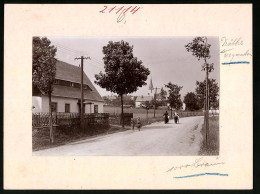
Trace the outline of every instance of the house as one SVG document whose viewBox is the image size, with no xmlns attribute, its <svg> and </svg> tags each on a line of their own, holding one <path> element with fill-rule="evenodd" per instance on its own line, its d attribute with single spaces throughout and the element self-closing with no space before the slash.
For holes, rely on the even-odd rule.
<svg viewBox="0 0 260 194">
<path fill-rule="evenodd" d="M 56 66 L 56 72 L 55 81 L 53 86 L 52 99 L 52 108 L 53 112 L 80 113 L 81 97 L 81 68 L 61 61 L 57 61 Z M 104 101 L 98 92 L 85 73 L 83 75 L 84 101 L 84 105 L 83 105 L 85 113 L 103 113 L 103 109 Z M 42 95 L 37 87 L 33 87 L 32 108 L 32 113 L 41 112 L 49 112 L 49 100 L 47 95 Z"/>
<path fill-rule="evenodd" d="M 141 104 L 144 103 L 146 102 L 144 101 L 152 101 L 153 99 L 153 97 L 151 96 L 137 96 L 135 103 L 136 108 L 137 107 L 141 107 Z"/>
</svg>

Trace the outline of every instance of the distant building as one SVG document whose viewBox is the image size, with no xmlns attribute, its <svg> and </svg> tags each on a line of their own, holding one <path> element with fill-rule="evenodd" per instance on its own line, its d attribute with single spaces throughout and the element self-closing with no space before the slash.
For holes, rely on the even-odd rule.
<svg viewBox="0 0 260 194">
<path fill-rule="evenodd" d="M 162 97 L 160 93 L 156 93 L 158 94 L 155 94 L 157 102 L 158 101 L 162 101 Z"/>
<path fill-rule="evenodd" d="M 111 95 L 109 95 L 104 97 L 108 98 L 107 99 L 112 101 L 117 99 L 117 96 Z"/>
<path fill-rule="evenodd" d="M 137 96 L 135 103 L 136 108 L 137 107 L 141 107 L 141 104 L 144 103 L 146 102 L 144 101 L 152 101 L 153 99 L 153 97 L 151 96 Z"/>
<path fill-rule="evenodd" d="M 53 86 L 52 99 L 52 112 L 63 112 L 80 113 L 81 95 L 81 76 L 80 78 L 81 73 L 81 69 L 78 67 L 61 61 L 57 61 L 56 66 L 56 72 L 55 81 Z M 103 113 L 103 109 L 104 101 L 98 92 L 85 73 L 83 74 L 84 102 L 84 113 Z M 32 107 L 32 113 L 41 112 L 49 112 L 49 100 L 47 95 L 42 95 L 38 89 L 35 87 L 33 88 Z"/>
</svg>

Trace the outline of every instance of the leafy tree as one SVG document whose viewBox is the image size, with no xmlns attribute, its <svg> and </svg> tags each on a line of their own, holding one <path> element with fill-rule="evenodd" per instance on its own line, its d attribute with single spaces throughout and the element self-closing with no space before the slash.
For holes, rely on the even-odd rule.
<svg viewBox="0 0 260 194">
<path fill-rule="evenodd" d="M 188 52 L 192 52 L 192 55 L 196 57 L 198 60 L 203 59 L 204 61 L 204 63 L 202 65 L 202 71 L 206 71 L 205 86 L 206 91 L 205 108 L 205 114 L 206 134 L 206 146 L 208 142 L 207 142 L 209 130 L 209 113 L 208 100 L 209 102 L 208 95 L 208 88 L 209 90 L 208 81 L 208 73 L 214 70 L 213 63 L 211 64 L 208 63 L 208 59 L 210 59 L 211 58 L 210 53 L 210 49 L 211 45 L 207 43 L 207 37 L 195 37 L 192 42 L 188 43 L 185 47 Z"/>
<path fill-rule="evenodd" d="M 208 80 L 209 88 L 209 108 L 214 108 L 214 109 L 218 108 L 218 104 L 219 88 L 218 84 L 215 79 L 210 79 Z M 205 85 L 205 80 L 202 82 L 196 81 L 196 96 L 197 94 L 199 108 L 203 108 L 205 100 Z"/>
<path fill-rule="evenodd" d="M 33 54 L 32 75 L 32 80 L 34 88 L 36 86 L 43 95 L 48 95 L 49 99 L 49 113 L 50 135 L 50 142 L 54 142 L 53 130 L 52 123 L 52 119 L 51 98 L 51 94 L 53 90 L 53 84 L 55 79 L 56 71 L 56 61 L 57 61 L 55 57 L 57 49 L 52 45 L 51 46 L 51 42 L 48 38 L 44 37 L 43 38 L 39 37 L 33 37 Z"/>
<path fill-rule="evenodd" d="M 167 91 L 162 88 L 161 89 L 160 94 L 162 102 L 162 105 L 165 105 L 166 104 L 167 92 Z"/>
<path fill-rule="evenodd" d="M 103 53 L 105 56 L 103 56 L 105 73 L 100 72 L 100 73 L 95 75 L 96 80 L 95 83 L 109 91 L 116 93 L 120 96 L 121 100 L 121 117 L 122 125 L 124 128 L 123 101 L 123 95 L 137 91 L 138 87 L 141 87 L 146 84 L 145 82 L 150 72 L 148 68 L 146 68 L 142 65 L 142 61 L 138 60 L 137 58 L 133 56 L 133 46 L 130 46 L 129 43 L 122 40 L 123 41 L 117 42 L 109 41 L 108 45 L 103 47 Z"/>
<path fill-rule="evenodd" d="M 198 100 L 196 94 L 192 92 L 188 92 L 184 97 L 184 102 L 186 105 L 186 110 L 194 111 L 195 110 L 199 110 L 200 108 L 198 104 Z"/>
<path fill-rule="evenodd" d="M 181 99 L 180 90 L 184 87 L 180 86 L 176 85 L 178 84 L 173 84 L 170 82 L 164 86 L 169 89 L 168 92 L 169 94 L 168 99 L 167 99 L 170 105 L 171 109 L 171 119 L 172 117 L 172 109 L 177 109 L 177 110 L 181 108 L 182 107 L 182 103 Z"/>
</svg>

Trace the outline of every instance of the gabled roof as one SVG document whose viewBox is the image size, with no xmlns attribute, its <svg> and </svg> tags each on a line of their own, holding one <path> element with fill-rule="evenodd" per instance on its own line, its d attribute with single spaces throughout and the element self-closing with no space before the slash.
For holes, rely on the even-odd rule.
<svg viewBox="0 0 260 194">
<path fill-rule="evenodd" d="M 56 74 L 55 78 L 58 79 L 79 83 L 81 82 L 81 68 L 58 60 L 56 63 Z M 53 87 L 53 91 L 52 95 L 54 96 L 58 96 L 75 98 L 79 98 L 81 97 L 81 93 L 79 88 L 67 87 L 66 86 L 54 85 Z M 88 90 L 84 90 L 84 99 L 88 100 L 97 101 L 104 101 L 92 83 L 84 72 L 83 77 L 83 83 L 89 86 L 92 90 L 93 91 Z"/>
<path fill-rule="evenodd" d="M 141 102 L 150 101 L 154 98 L 151 96 L 137 96 L 136 101 L 137 102 Z"/>
</svg>

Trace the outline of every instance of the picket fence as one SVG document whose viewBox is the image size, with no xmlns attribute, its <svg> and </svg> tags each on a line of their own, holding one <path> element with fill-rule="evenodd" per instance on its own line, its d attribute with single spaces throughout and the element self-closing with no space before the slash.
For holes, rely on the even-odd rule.
<svg viewBox="0 0 260 194">
<path fill-rule="evenodd" d="M 118 114 L 100 113 L 94 113 L 90 114 L 84 114 L 84 118 L 85 124 L 92 125 L 99 123 L 97 124 L 121 124 L 121 114 L 116 115 Z M 54 126 L 67 126 L 80 125 L 80 114 L 78 113 L 52 113 L 52 122 Z M 33 113 L 32 116 L 32 127 L 35 128 L 48 127 L 49 125 L 49 113 Z M 124 123 L 129 126 L 131 122 L 131 118 L 133 118 L 133 113 L 124 113 Z"/>
<path fill-rule="evenodd" d="M 78 113 L 52 113 L 52 122 L 54 126 L 65 126 L 80 125 L 80 114 Z M 99 113 L 97 114 L 84 114 L 84 119 L 85 123 L 90 124 L 100 123 L 104 124 L 108 124 L 109 122 L 109 114 L 105 113 Z M 32 116 L 32 125 L 34 128 L 41 127 L 48 127 L 49 125 L 49 113 L 33 113 Z"/>
</svg>

